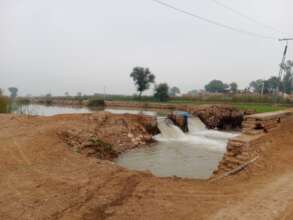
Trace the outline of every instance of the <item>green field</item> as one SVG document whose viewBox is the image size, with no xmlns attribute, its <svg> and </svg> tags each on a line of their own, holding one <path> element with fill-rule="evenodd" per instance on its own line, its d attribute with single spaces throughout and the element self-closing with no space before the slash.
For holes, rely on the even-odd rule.
<svg viewBox="0 0 293 220">
<path fill-rule="evenodd" d="M 284 103 L 279 103 L 277 104 L 272 102 L 272 103 L 252 102 L 240 102 L 233 100 L 234 101 L 230 100 L 225 101 L 221 100 L 209 101 L 211 100 L 206 101 L 200 100 L 196 100 L 194 101 L 186 99 L 178 99 L 174 100 L 170 100 L 169 103 L 180 104 L 192 104 L 196 105 L 209 104 L 226 104 L 234 106 L 242 110 L 255 110 L 257 113 L 270 112 L 283 110 L 287 108 L 293 107 L 293 105 L 292 104 Z"/>
<path fill-rule="evenodd" d="M 209 96 L 187 97 L 173 97 L 168 100 L 165 104 L 189 104 L 193 105 L 214 104 L 226 104 L 234 106 L 242 110 L 254 110 L 258 113 L 278 111 L 283 110 L 287 108 L 293 107 L 293 102 L 289 100 L 281 98 L 282 97 L 275 98 L 272 96 L 259 96 L 237 95 L 217 95 L 213 96 Z M 152 96 L 143 96 L 140 98 L 137 96 L 110 95 L 109 95 L 105 96 L 107 101 L 117 101 L 132 102 L 155 103 L 160 102 Z M 75 100 L 84 101 L 89 100 L 92 102 L 94 101 L 98 103 L 103 102 L 105 97 L 101 95 L 97 95 L 95 96 L 71 97 L 53 97 L 55 98 Z"/>
<path fill-rule="evenodd" d="M 284 106 L 280 105 L 265 104 L 261 103 L 260 104 L 256 103 L 232 103 L 232 105 L 242 110 L 254 110 L 258 113 L 269 112 L 277 111 L 286 109 L 289 106 L 282 105 Z"/>
<path fill-rule="evenodd" d="M 226 102 L 225 103 L 219 102 L 206 102 L 202 101 L 200 102 L 178 101 L 172 101 L 169 103 L 180 104 L 192 104 L 196 105 L 209 104 L 226 104 L 231 105 L 242 110 L 254 110 L 258 113 L 270 112 L 283 110 L 291 107 L 288 105 L 279 104 L 261 103 L 244 103 Z"/>
</svg>

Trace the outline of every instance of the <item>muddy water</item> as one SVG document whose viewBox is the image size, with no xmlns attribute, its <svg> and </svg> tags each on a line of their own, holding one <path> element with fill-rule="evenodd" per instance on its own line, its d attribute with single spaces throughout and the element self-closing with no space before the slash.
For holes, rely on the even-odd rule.
<svg viewBox="0 0 293 220">
<path fill-rule="evenodd" d="M 238 134 L 235 133 L 207 130 L 200 120 L 196 118 L 190 120 L 190 133 L 185 134 L 168 120 L 161 118 L 158 120 L 159 128 L 162 133 L 154 137 L 157 141 L 153 146 L 132 150 L 121 155 L 116 161 L 120 165 L 130 169 L 143 171 L 148 170 L 155 175 L 163 177 L 172 176 L 184 177 L 188 178 L 207 179 L 213 172 L 224 155 L 228 139 Z"/>
<path fill-rule="evenodd" d="M 20 114 L 34 115 L 45 116 L 51 116 L 61 114 L 72 114 L 89 113 L 97 111 L 105 111 L 110 112 L 114 114 L 126 114 L 124 113 L 133 114 L 143 114 L 152 116 L 156 116 L 158 114 L 163 114 L 164 116 L 164 113 L 158 113 L 154 111 L 150 111 L 133 109 L 110 108 L 92 108 L 82 107 L 60 106 L 51 106 L 35 104 L 30 104 L 28 105 L 17 106 L 19 107 L 13 112 Z"/>
<path fill-rule="evenodd" d="M 120 165 L 135 170 L 149 170 L 155 175 L 163 177 L 172 176 L 206 179 L 210 176 L 223 156 L 223 151 L 218 151 L 208 150 L 199 144 L 182 141 L 173 141 L 171 142 L 160 142 L 151 147 L 138 149 L 133 150 L 120 156 L 117 162 Z"/>
<path fill-rule="evenodd" d="M 18 107 L 15 111 L 15 113 L 22 114 L 32 115 L 47 116 L 51 116 L 59 114 L 72 114 L 77 113 L 75 114 L 82 113 L 89 113 L 93 111 L 88 108 L 84 107 L 77 107 L 57 106 L 51 106 L 35 104 L 31 104 L 27 105 L 23 105 Z"/>
</svg>

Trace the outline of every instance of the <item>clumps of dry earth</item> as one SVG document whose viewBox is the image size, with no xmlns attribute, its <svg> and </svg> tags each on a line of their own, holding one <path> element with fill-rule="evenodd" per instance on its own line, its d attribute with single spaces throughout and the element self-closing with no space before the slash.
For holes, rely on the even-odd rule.
<svg viewBox="0 0 293 220">
<path fill-rule="evenodd" d="M 233 129 L 234 130 L 240 130 L 245 116 L 255 113 L 251 111 L 242 111 L 230 105 L 204 105 L 202 106 L 191 106 L 181 107 L 181 111 L 182 110 L 189 112 L 191 116 L 195 116 L 201 119 L 201 121 L 205 124 L 207 128 L 212 129 L 229 130 Z M 183 129 L 184 125 L 184 121 L 183 117 L 177 116 L 171 113 L 168 117 L 174 122 L 174 124 L 178 126 Z"/>
<path fill-rule="evenodd" d="M 192 114 L 198 116 L 204 123 L 210 129 L 216 129 L 214 128 L 223 129 L 237 129 L 241 128 L 242 121 L 244 120 L 244 116 L 246 115 L 246 112 L 241 111 L 238 109 L 229 105 L 211 105 L 211 106 L 193 111 L 191 111 Z"/>
<path fill-rule="evenodd" d="M 152 136 L 158 133 L 156 118 L 149 116 L 127 114 L 123 115 L 114 115 L 110 113 L 103 112 L 98 114 L 86 115 L 84 116 L 82 121 L 79 120 L 79 126 L 72 126 L 71 123 L 58 129 L 57 133 L 60 139 L 62 140 L 71 147 L 73 151 L 90 156 L 94 156 L 100 159 L 113 159 L 123 152 L 146 144 L 152 142 Z M 76 123 L 73 120 L 72 123 Z"/>
</svg>

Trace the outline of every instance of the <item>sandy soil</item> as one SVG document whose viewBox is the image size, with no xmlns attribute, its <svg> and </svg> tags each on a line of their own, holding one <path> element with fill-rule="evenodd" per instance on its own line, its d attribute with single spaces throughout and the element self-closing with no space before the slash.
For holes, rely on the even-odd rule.
<svg viewBox="0 0 293 220">
<path fill-rule="evenodd" d="M 9 115 L 0 115 L 0 219 L 65 219 L 69 220 L 82 219 L 90 220 L 99 219 L 239 219 L 293 219 L 293 130 L 293 124 L 288 124 L 287 129 L 274 133 L 269 141 L 265 143 L 267 151 L 258 161 L 237 175 L 229 177 L 213 182 L 175 178 L 158 178 L 146 172 L 129 171 L 116 165 L 110 161 L 96 159 L 74 151 L 60 136 L 60 132 L 70 129 L 80 129 L 87 125 L 91 122 L 85 119 L 85 115 L 45 117 L 29 117 Z M 104 133 L 97 130 L 102 129 L 113 128 L 113 124 L 104 123 L 102 127 L 93 127 L 100 134 L 100 138 L 107 137 L 108 143 L 111 138 Z M 117 130 L 120 125 L 122 130 L 126 127 L 124 122 L 116 127 Z M 111 134 L 115 140 L 120 136 Z"/>
</svg>

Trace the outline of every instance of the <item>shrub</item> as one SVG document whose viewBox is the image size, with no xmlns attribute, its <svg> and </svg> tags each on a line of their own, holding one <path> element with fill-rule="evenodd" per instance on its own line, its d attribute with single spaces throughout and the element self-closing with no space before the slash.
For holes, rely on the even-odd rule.
<svg viewBox="0 0 293 220">
<path fill-rule="evenodd" d="M 10 112 L 10 103 L 11 105 L 10 100 L 9 98 L 4 96 L 0 96 L 0 113 L 6 113 Z"/>
<path fill-rule="evenodd" d="M 99 98 L 92 98 L 94 99 L 90 99 L 88 103 L 88 106 L 91 107 L 101 107 L 105 106 L 105 101 Z"/>
</svg>

